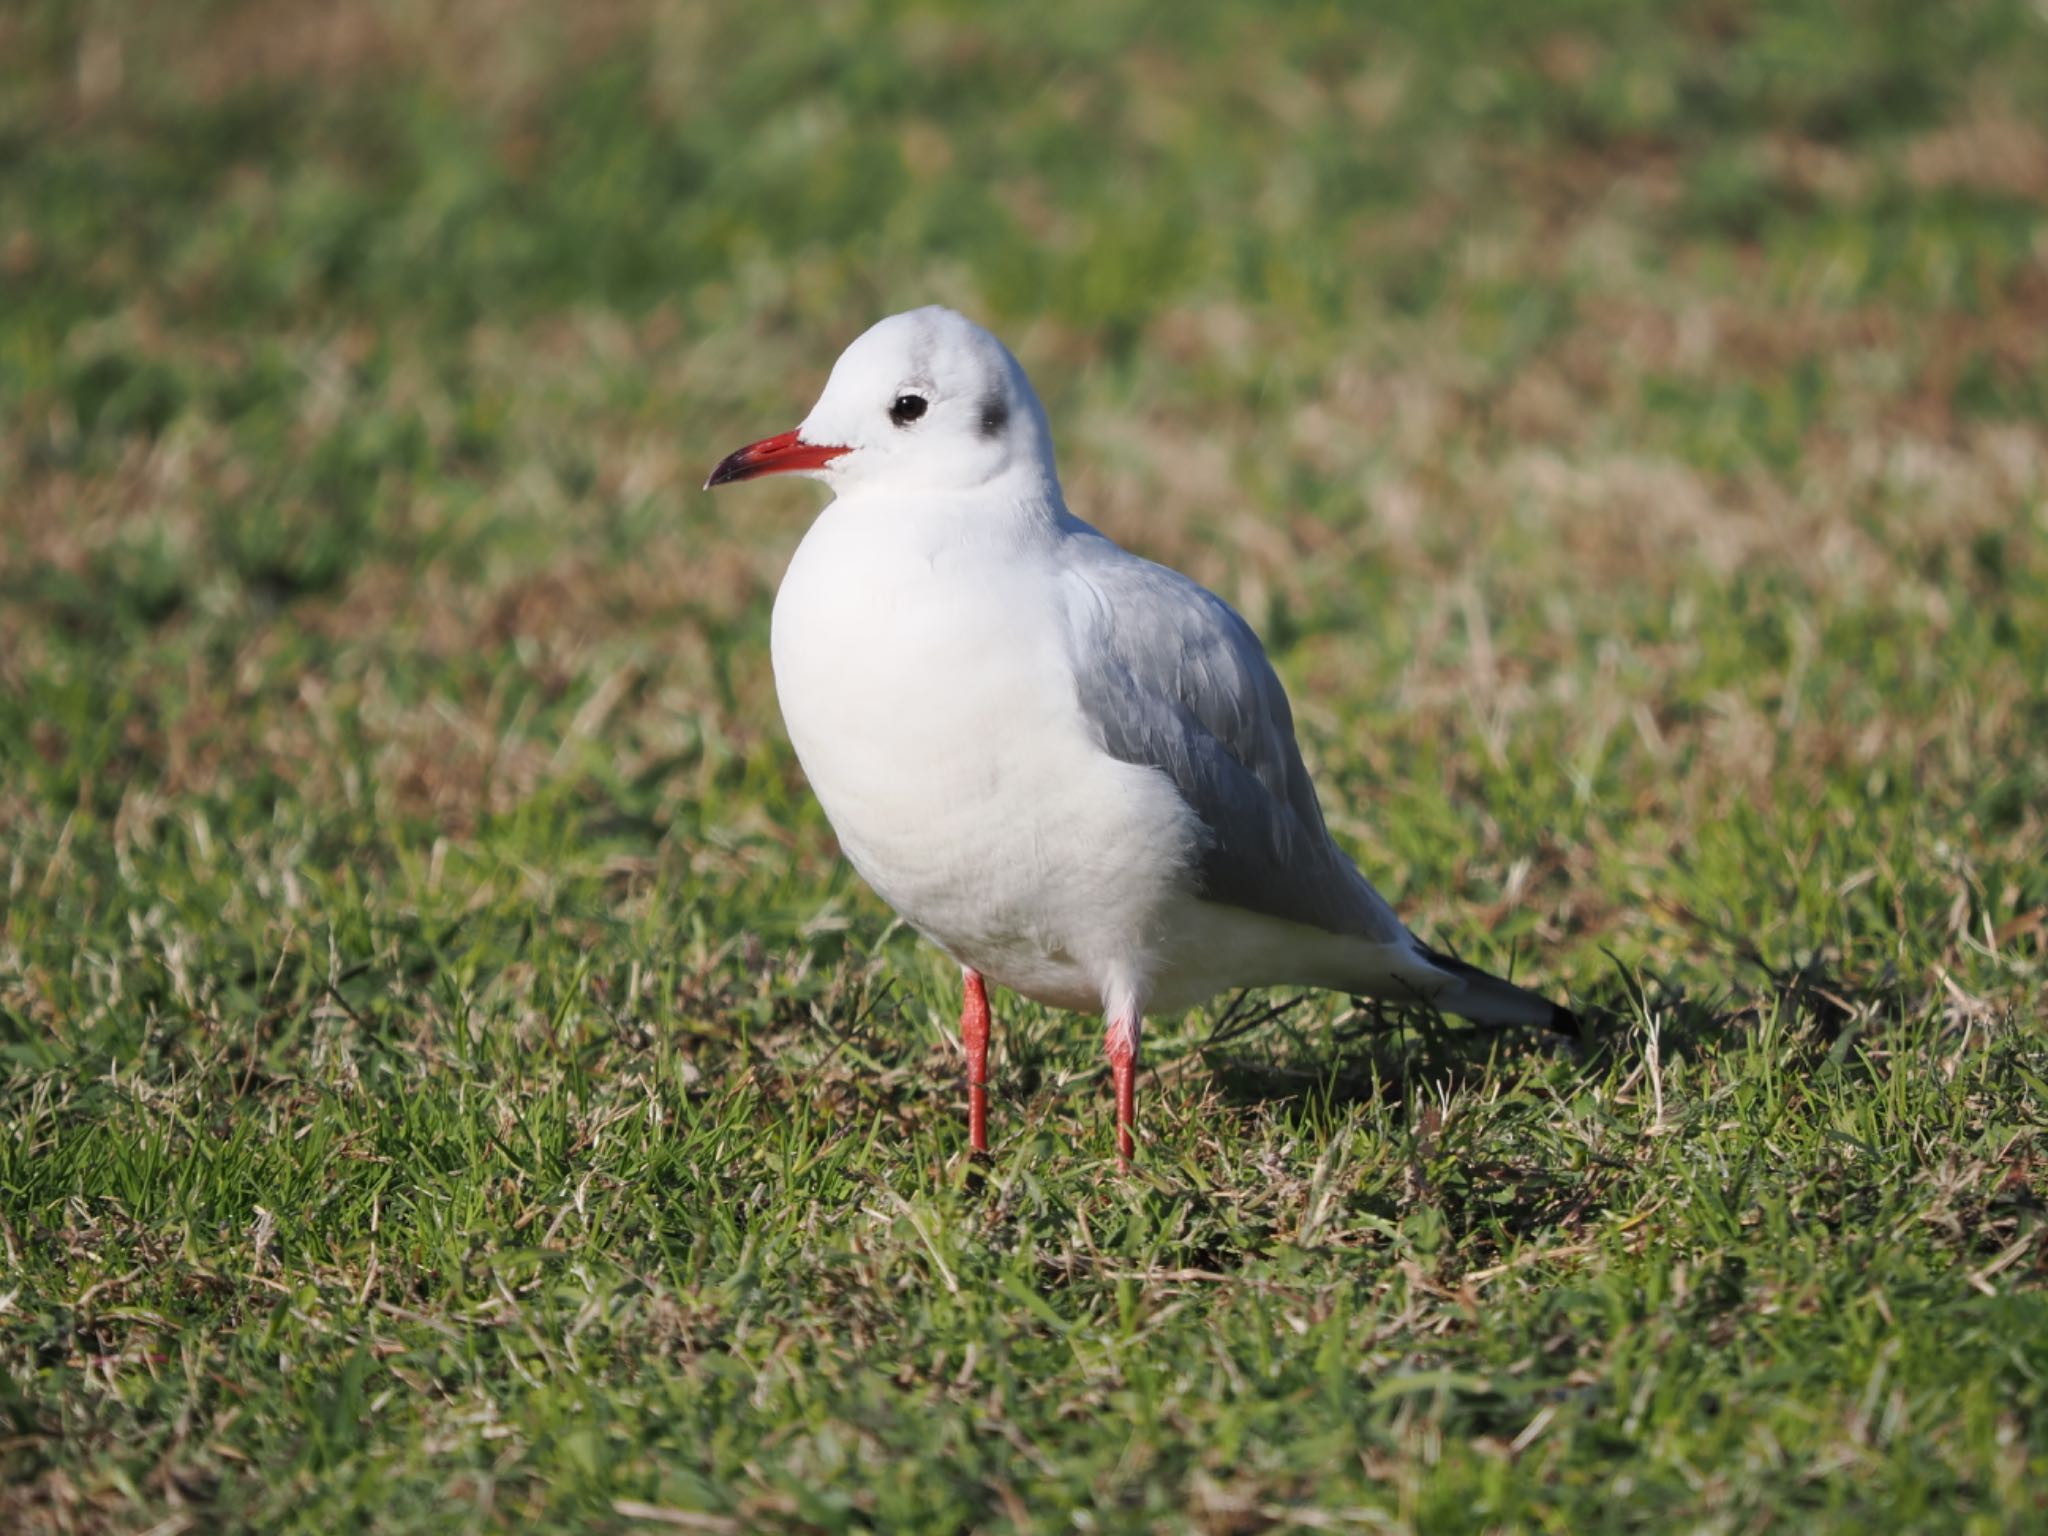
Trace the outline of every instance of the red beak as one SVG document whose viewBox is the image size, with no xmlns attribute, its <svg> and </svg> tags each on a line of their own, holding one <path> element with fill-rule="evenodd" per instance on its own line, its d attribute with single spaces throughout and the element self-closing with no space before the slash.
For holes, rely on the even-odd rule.
<svg viewBox="0 0 2048 1536">
<path fill-rule="evenodd" d="M 746 446 L 729 455 L 714 468 L 706 482 L 705 489 L 769 474 L 822 468 L 834 459 L 850 451 L 847 447 L 802 442 L 794 429 Z"/>
</svg>

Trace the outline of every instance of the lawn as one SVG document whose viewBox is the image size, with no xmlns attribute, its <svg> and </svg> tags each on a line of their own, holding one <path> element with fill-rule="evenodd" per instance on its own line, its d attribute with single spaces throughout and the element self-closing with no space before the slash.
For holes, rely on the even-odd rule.
<svg viewBox="0 0 2048 1536">
<path fill-rule="evenodd" d="M 2026 1531 L 2048 1528 L 2048 14 L 2023 0 L 1379 5 L 540 4 L 535 0 L 16 0 L 0 22 L 0 1524 L 31 1533 L 278 1531 Z M 1583 1041 L 1472 1033 L 1327 997 L 1233 999 L 1150 1028 L 1138 1167 L 1118 1176 L 1096 1023 L 998 997 L 990 1163 L 968 1162 L 955 975 L 846 870 L 782 734 L 767 658 L 768 605 L 818 488 L 697 489 L 721 454 L 799 420 L 841 346 L 883 313 L 939 300 L 1004 334 L 1044 394 L 1076 511 L 1218 589 L 1266 636 L 1337 834 L 1426 937 L 1582 1007 Z"/>
</svg>

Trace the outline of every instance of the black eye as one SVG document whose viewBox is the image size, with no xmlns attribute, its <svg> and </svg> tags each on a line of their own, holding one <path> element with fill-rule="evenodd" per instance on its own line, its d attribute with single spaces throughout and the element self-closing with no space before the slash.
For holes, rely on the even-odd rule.
<svg viewBox="0 0 2048 1536">
<path fill-rule="evenodd" d="M 922 417 L 926 412 L 928 403 L 924 397 L 914 394 L 906 393 L 896 397 L 889 409 L 890 420 L 898 427 L 907 426 Z"/>
</svg>

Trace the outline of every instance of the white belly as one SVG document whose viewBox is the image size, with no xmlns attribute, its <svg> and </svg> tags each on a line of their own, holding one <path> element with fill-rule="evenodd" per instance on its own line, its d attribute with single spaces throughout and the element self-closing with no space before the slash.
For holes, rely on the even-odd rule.
<svg viewBox="0 0 2048 1536">
<path fill-rule="evenodd" d="M 1053 583 L 1018 579 L 1027 552 L 951 542 L 935 550 L 875 528 L 888 509 L 840 503 L 827 510 L 799 550 L 775 602 L 772 652 L 780 705 L 798 757 L 849 858 L 866 881 L 917 930 L 993 981 L 1056 1006 L 1093 1009 L 1121 990 L 1143 997 L 1172 942 L 1173 917 L 1192 890 L 1195 820 L 1163 774 L 1110 759 L 1096 747 L 1081 718 L 1057 612 L 1045 608 Z"/>
</svg>

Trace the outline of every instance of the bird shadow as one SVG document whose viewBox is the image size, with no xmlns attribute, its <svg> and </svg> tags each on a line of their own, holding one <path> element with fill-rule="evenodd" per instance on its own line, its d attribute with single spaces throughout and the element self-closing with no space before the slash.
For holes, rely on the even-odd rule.
<svg viewBox="0 0 2048 1536">
<path fill-rule="evenodd" d="M 1652 1041 L 1664 1064 L 1718 1052 L 1776 1017 L 1781 1047 L 1793 1061 L 1841 1061 L 1855 1040 L 1908 1018 L 1913 1004 L 1894 969 L 1863 979 L 1847 976 L 1833 955 L 1823 952 L 1789 965 L 1773 965 L 1752 951 L 1744 953 L 1736 977 L 1716 993 L 1702 993 L 1673 978 L 1634 972 L 1618 963 L 1606 981 L 1578 997 L 1578 1030 L 1570 1035 L 1534 1026 L 1482 1027 L 1422 1007 L 1355 998 L 1336 1018 L 1309 1026 L 1301 1012 L 1316 993 L 1277 998 L 1252 991 L 1235 994 L 1182 1059 L 1182 1068 L 1205 1067 L 1221 1100 L 1239 1105 L 1301 1103 L 1338 1107 L 1378 1100 L 1407 1101 L 1411 1085 L 1427 1085 L 1433 1093 L 1473 1086 L 1498 1073 L 1506 1063 L 1536 1056 L 1559 1062 L 1584 1081 L 1598 1081 L 1619 1067 L 1625 1074 L 1648 1059 Z"/>
<path fill-rule="evenodd" d="M 1263 1003 L 1255 995 L 1239 994 L 1228 1003 L 1212 1028 L 1183 1058 L 1184 1066 L 1205 1068 L 1220 1100 L 1240 1106 L 1298 1103 L 1337 1108 L 1373 1101 L 1405 1101 L 1415 1083 L 1450 1092 L 1482 1079 L 1508 1058 L 1542 1054 L 1575 1060 L 1582 1071 L 1590 1070 L 1613 1030 L 1604 1016 L 1583 1015 L 1580 1036 L 1563 1036 L 1536 1028 L 1482 1028 L 1452 1020 L 1427 1008 L 1356 998 L 1329 1023 L 1310 1023 L 1301 1016 L 1309 994 Z"/>
</svg>

